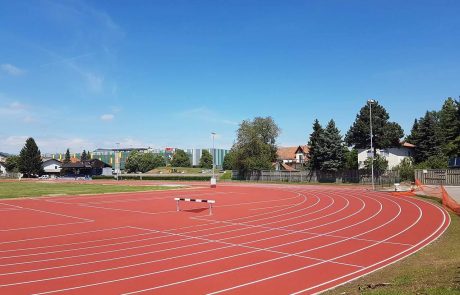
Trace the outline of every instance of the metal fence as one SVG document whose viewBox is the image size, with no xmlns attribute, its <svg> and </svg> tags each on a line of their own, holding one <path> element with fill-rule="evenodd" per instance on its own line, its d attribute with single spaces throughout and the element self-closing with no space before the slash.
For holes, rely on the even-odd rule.
<svg viewBox="0 0 460 295">
<path fill-rule="evenodd" d="M 352 170 L 332 172 L 316 171 L 276 171 L 270 170 L 254 171 L 241 175 L 238 171 L 234 170 L 232 173 L 232 179 L 239 180 L 270 182 L 295 182 L 318 183 L 349 183 L 372 184 L 372 178 L 370 173 L 359 170 Z M 380 174 L 376 173 L 374 176 L 374 182 L 376 185 L 387 186 L 391 186 L 400 181 L 399 172 L 397 171 L 386 171 Z"/>
<path fill-rule="evenodd" d="M 422 184 L 431 185 L 460 185 L 460 169 L 415 169 L 415 179 L 418 179 Z"/>
</svg>

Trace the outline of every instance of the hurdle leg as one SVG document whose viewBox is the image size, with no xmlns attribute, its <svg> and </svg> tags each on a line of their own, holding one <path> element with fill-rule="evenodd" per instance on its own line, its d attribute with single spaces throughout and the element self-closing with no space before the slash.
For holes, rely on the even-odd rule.
<svg viewBox="0 0 460 295">
<path fill-rule="evenodd" d="M 176 201 L 176 209 L 177 213 L 179 210 L 180 212 L 179 201 Z"/>
<path fill-rule="evenodd" d="M 209 203 L 209 215 L 212 215 L 212 203 Z"/>
</svg>

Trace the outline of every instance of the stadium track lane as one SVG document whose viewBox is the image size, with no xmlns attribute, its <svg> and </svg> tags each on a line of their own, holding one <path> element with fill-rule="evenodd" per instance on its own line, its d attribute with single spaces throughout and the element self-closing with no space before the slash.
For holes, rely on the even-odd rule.
<svg viewBox="0 0 460 295">
<path fill-rule="evenodd" d="M 216 192 L 217 205 L 214 216 L 210 217 L 205 213 L 176 212 L 158 216 L 132 212 L 116 212 L 101 208 L 81 207 L 82 196 L 76 204 L 52 203 L 37 199 L 19 205 L 25 208 L 60 214 L 94 221 L 77 230 L 74 225 L 34 228 L 5 232 L 11 234 L 0 239 L 0 292 L 19 294 L 41 293 L 50 294 L 65 292 L 78 294 L 99 293 L 174 293 L 181 292 L 194 293 L 227 292 L 263 294 L 268 292 L 289 293 L 301 291 L 307 293 L 319 292 L 378 269 L 416 251 L 435 239 L 447 228 L 450 219 L 444 210 L 420 200 L 394 197 L 380 193 L 371 193 L 358 189 L 338 189 L 330 187 L 236 186 L 221 186 L 216 190 L 200 189 L 193 194 Z M 163 203 L 155 192 L 131 194 L 132 204 L 121 194 L 117 203 L 130 204 L 130 208 L 145 212 L 166 211 L 168 204 Z M 271 203 L 275 208 L 254 211 Z M 72 201 L 72 196 L 53 200 Z M 112 193 L 109 200 L 116 201 L 118 196 Z M 175 190 L 170 196 L 177 195 Z"/>
</svg>

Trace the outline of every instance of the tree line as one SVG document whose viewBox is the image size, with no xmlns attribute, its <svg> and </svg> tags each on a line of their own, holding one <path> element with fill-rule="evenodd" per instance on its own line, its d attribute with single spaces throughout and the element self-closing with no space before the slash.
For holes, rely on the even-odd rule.
<svg viewBox="0 0 460 295">
<path fill-rule="evenodd" d="M 364 170 L 369 170 L 372 163 L 377 172 L 383 172 L 389 167 L 386 159 L 376 153 L 377 149 L 381 150 L 394 147 L 400 147 L 402 140 L 415 145 L 413 157 L 405 160 L 395 169 L 401 170 L 403 178 L 410 179 L 413 175 L 413 168 L 447 168 L 448 158 L 458 156 L 460 152 L 460 102 L 449 97 L 445 101 L 440 111 L 427 111 L 424 117 L 415 120 L 410 135 L 403 139 L 404 131 L 399 124 L 390 120 L 390 116 L 386 109 L 376 101 L 372 101 L 372 106 L 367 102 L 359 111 L 352 125 L 343 137 L 332 118 L 324 128 L 316 118 L 313 123 L 313 130 L 308 139 L 309 153 L 305 168 L 318 171 L 333 172 L 346 169 L 358 169 L 358 149 L 370 149 L 370 116 L 372 107 L 372 137 L 374 158 L 368 158 L 364 163 Z M 254 170 L 268 170 L 273 169 L 273 164 L 277 159 L 277 149 L 276 140 L 281 130 L 271 117 L 257 117 L 252 120 L 244 120 L 237 131 L 237 138 L 229 153 L 224 160 L 223 168 L 237 170 L 243 175 Z"/>
</svg>

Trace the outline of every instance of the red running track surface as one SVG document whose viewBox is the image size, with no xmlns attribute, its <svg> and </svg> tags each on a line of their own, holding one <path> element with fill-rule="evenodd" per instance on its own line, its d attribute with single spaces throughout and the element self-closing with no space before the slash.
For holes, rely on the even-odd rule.
<svg viewBox="0 0 460 295">
<path fill-rule="evenodd" d="M 0 201 L 0 294 L 218 294 L 222 293 L 257 294 L 318 293 L 382 268 L 419 250 L 440 236 L 449 225 L 450 219 L 445 210 L 432 204 L 410 197 L 396 197 L 386 193 L 372 192 L 357 188 L 343 188 L 322 186 L 238 185 L 229 184 L 213 189 L 202 187 L 170 191 L 59 197 L 47 197 Z M 174 197 L 186 197 L 216 200 L 214 215 L 208 216 L 208 210 L 198 208 L 176 212 Z"/>
</svg>

